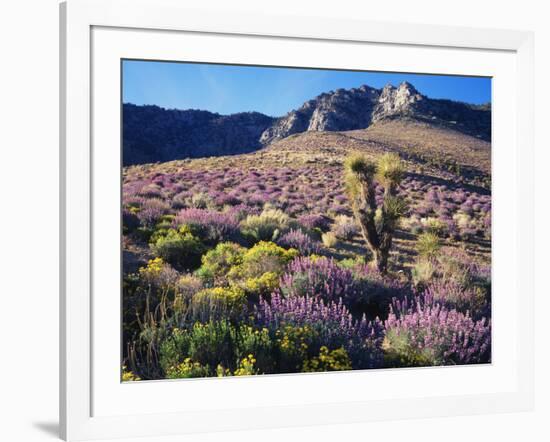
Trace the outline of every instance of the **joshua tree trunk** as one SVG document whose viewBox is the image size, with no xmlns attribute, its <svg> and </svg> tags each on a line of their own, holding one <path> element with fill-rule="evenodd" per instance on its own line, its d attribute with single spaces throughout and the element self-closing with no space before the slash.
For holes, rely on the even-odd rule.
<svg viewBox="0 0 550 442">
<path fill-rule="evenodd" d="M 380 273 L 385 274 L 387 273 L 388 255 L 390 254 L 381 250 L 376 250 L 374 254 L 374 263 Z"/>
<path fill-rule="evenodd" d="M 397 196 L 397 187 L 402 177 L 403 169 L 399 156 L 392 154 L 385 154 L 380 160 L 376 167 L 370 163 L 365 157 L 358 155 L 350 157 L 346 162 L 346 186 L 353 210 L 354 215 L 360 227 L 363 238 L 374 257 L 374 262 L 379 271 L 383 274 L 387 273 L 389 255 L 392 245 L 393 235 L 399 219 L 405 208 L 403 200 Z M 374 178 L 377 174 L 377 181 L 384 186 L 384 193 L 382 205 L 378 206 L 376 202 Z"/>
</svg>

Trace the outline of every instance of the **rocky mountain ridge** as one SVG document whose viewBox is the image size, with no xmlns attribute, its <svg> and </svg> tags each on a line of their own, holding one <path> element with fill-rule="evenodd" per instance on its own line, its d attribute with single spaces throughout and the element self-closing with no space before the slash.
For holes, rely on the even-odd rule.
<svg viewBox="0 0 550 442">
<path fill-rule="evenodd" d="M 412 120 L 425 122 L 438 127 L 448 128 L 487 141 L 491 139 L 491 114 L 490 105 L 475 105 L 447 100 L 429 98 L 419 92 L 409 83 L 405 82 L 396 87 L 389 85 L 379 90 L 366 85 L 350 89 L 341 89 L 321 94 L 281 118 L 274 118 L 255 112 L 238 113 L 226 116 L 202 110 L 171 110 L 153 106 L 138 106 L 131 104 L 123 104 L 123 165 L 168 161 L 178 159 L 238 154 L 254 151 L 294 134 L 310 131 L 345 131 L 367 128 L 379 121 L 396 120 Z"/>
<path fill-rule="evenodd" d="M 123 165 L 170 161 L 177 159 L 240 154 L 253 151 L 262 147 L 259 141 L 261 135 L 273 122 L 274 118 L 255 112 L 238 113 L 226 116 L 202 110 L 184 110 L 166 109 L 156 106 L 139 106 L 131 104 L 123 104 Z"/>
<path fill-rule="evenodd" d="M 490 140 L 491 121 L 490 108 L 448 100 L 431 99 L 417 91 L 413 85 L 404 81 L 397 87 L 388 84 L 382 89 L 377 89 L 364 85 L 360 87 L 347 90 L 339 89 L 333 92 L 322 94 L 281 118 L 277 119 L 273 125 L 262 133 L 260 140 L 264 145 L 296 133 L 308 131 L 342 131 L 366 128 L 378 121 L 390 119 L 403 118 L 429 122 L 435 125 L 449 127 L 464 133 L 486 140 Z"/>
</svg>

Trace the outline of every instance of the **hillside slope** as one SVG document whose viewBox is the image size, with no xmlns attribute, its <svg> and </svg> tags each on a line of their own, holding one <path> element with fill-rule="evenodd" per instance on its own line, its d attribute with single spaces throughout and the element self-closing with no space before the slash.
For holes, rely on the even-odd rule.
<svg viewBox="0 0 550 442">
<path fill-rule="evenodd" d="M 419 174 L 427 174 L 483 187 L 489 188 L 491 169 L 491 147 L 490 143 L 454 130 L 439 127 L 428 124 L 411 121 L 388 120 L 378 122 L 366 129 L 340 132 L 307 132 L 293 135 L 273 143 L 264 150 L 266 155 L 279 156 L 281 161 L 287 164 L 304 162 L 308 163 L 323 162 L 341 163 L 344 157 L 352 151 L 361 151 L 373 159 L 386 152 L 397 152 L 409 165 L 409 170 Z"/>
</svg>

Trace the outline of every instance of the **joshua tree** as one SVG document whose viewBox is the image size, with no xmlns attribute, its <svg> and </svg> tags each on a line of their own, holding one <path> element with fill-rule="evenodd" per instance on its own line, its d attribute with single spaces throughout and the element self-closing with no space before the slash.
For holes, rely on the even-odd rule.
<svg viewBox="0 0 550 442">
<path fill-rule="evenodd" d="M 400 218 L 407 209 L 404 200 L 397 195 L 397 189 L 403 177 L 404 169 L 402 162 L 397 154 L 386 153 L 378 161 L 376 165 L 363 155 L 359 154 L 353 154 L 345 161 L 345 177 L 346 189 L 350 200 L 354 215 L 360 227 L 363 238 L 374 256 L 375 264 L 381 273 L 387 273 L 388 259 L 394 233 Z M 375 181 L 384 188 L 383 198 L 381 204 L 377 205 Z"/>
</svg>

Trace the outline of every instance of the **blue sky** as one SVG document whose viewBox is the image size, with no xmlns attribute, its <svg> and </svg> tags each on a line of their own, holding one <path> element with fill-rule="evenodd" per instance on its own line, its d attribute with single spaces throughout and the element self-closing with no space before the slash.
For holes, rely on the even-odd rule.
<svg viewBox="0 0 550 442">
<path fill-rule="evenodd" d="M 421 93 L 432 98 L 443 98 L 480 104 L 491 101 L 491 80 L 487 78 L 372 72 L 359 72 L 309 69 L 282 68 L 165 62 L 123 60 L 123 103 L 152 104 L 166 108 L 191 109 L 201 109 L 224 114 L 247 111 L 257 111 L 272 116 L 280 116 L 302 105 L 305 101 L 325 92 L 339 88 L 347 89 L 365 84 L 379 88 L 389 83 L 397 85 L 403 81 L 411 82 Z"/>
</svg>

